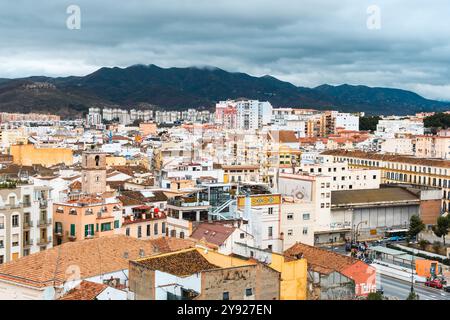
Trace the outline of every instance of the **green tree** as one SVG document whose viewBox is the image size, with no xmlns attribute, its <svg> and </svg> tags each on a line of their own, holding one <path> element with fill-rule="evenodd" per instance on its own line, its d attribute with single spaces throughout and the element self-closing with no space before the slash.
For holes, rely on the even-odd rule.
<svg viewBox="0 0 450 320">
<path fill-rule="evenodd" d="M 445 246 L 445 238 L 449 231 L 450 223 L 450 216 L 445 216 L 447 217 L 441 216 L 437 219 L 437 223 L 434 227 L 433 225 L 433 230 L 434 234 L 438 237 L 442 237 L 444 246 Z"/>
<path fill-rule="evenodd" d="M 360 130 L 363 131 L 375 131 L 378 123 L 381 118 L 378 116 L 366 116 L 360 118 L 359 127 Z"/>
<path fill-rule="evenodd" d="M 440 250 L 442 246 L 440 242 L 438 241 L 434 241 L 433 244 L 433 246 L 432 246 L 435 253 L 439 254 L 440 252 Z"/>
<path fill-rule="evenodd" d="M 414 215 L 412 216 L 411 216 L 409 229 L 408 234 L 410 238 L 412 238 L 416 239 L 418 234 L 424 230 L 425 230 L 425 225 L 421 219 L 418 215 Z"/>
<path fill-rule="evenodd" d="M 446 129 L 450 127 L 450 114 L 440 113 L 436 113 L 433 115 L 425 118 L 424 121 L 424 126 L 428 128 L 437 128 Z"/>
<path fill-rule="evenodd" d="M 406 299 L 407 300 L 419 300 L 419 296 L 418 294 L 414 292 L 410 292 L 410 293 Z"/>
<path fill-rule="evenodd" d="M 423 239 L 418 242 L 420 243 L 418 243 L 420 248 L 422 249 L 420 250 L 425 250 L 429 244 L 429 241 Z"/>
<path fill-rule="evenodd" d="M 383 295 L 379 292 L 372 292 L 368 294 L 367 299 L 368 300 L 383 300 Z"/>
</svg>

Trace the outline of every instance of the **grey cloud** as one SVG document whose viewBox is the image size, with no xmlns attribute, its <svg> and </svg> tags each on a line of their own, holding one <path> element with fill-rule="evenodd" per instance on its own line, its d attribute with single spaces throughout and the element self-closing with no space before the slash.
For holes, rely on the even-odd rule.
<svg viewBox="0 0 450 320">
<path fill-rule="evenodd" d="M 313 86 L 325 83 L 336 84 L 349 83 L 410 89 L 431 98 L 450 99 L 450 67 L 448 61 L 450 50 L 450 5 L 447 0 L 436 0 L 428 3 L 418 0 L 406 1 L 394 0 L 331 1 L 319 0 L 296 1 L 288 0 L 132 0 L 124 1 L 98 0 L 42 1 L 18 0 L 0 4 L 0 77 L 17 77 L 40 74 L 52 75 L 85 74 L 103 66 L 122 66 L 152 63 L 166 67 L 175 66 L 212 65 L 231 71 L 247 72 L 258 76 L 269 74 L 298 85 Z M 65 26 L 66 8 L 71 4 L 80 5 L 82 12 L 82 30 L 68 30 Z M 374 4 L 381 8 L 381 30 L 368 30 L 366 26 L 367 7 Z"/>
</svg>

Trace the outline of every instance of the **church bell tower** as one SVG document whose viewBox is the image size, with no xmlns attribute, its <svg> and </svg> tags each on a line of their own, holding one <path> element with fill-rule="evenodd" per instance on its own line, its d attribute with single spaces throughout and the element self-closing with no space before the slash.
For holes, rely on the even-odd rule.
<svg viewBox="0 0 450 320">
<path fill-rule="evenodd" d="M 106 192 L 106 154 L 101 152 L 95 151 L 85 151 L 82 155 L 82 193 L 92 195 Z"/>
</svg>

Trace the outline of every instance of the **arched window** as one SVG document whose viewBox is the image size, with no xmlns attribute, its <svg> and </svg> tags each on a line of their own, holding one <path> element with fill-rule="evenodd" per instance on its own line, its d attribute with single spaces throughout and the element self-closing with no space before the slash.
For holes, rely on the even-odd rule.
<svg viewBox="0 0 450 320">
<path fill-rule="evenodd" d="M 96 157 L 95 155 L 95 160 L 96 166 L 99 166 L 100 157 L 98 154 Z"/>
</svg>

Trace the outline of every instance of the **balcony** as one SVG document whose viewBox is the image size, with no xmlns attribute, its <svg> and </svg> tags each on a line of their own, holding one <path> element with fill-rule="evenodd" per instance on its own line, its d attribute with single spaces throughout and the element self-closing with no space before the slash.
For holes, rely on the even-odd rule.
<svg viewBox="0 0 450 320">
<path fill-rule="evenodd" d="M 60 237 L 64 236 L 63 235 L 63 231 L 61 227 L 60 229 L 56 229 L 54 232 L 55 236 Z"/>
<path fill-rule="evenodd" d="M 31 239 L 27 239 L 29 240 L 25 240 L 23 245 L 25 246 L 23 247 L 28 247 L 33 245 L 34 241 Z"/>
<path fill-rule="evenodd" d="M 38 226 L 41 227 L 47 226 L 52 224 L 52 219 L 50 218 L 48 219 L 40 219 L 38 222 Z"/>
<path fill-rule="evenodd" d="M 27 202 L 22 202 L 22 206 L 25 208 L 31 207 L 31 202 L 29 201 L 25 201 Z"/>
<path fill-rule="evenodd" d="M 51 236 L 47 237 L 38 239 L 37 243 L 39 244 L 37 245 L 46 245 L 52 242 L 52 237 Z"/>
<path fill-rule="evenodd" d="M 25 220 L 23 222 L 23 228 L 26 229 L 31 229 L 29 228 L 33 227 L 33 221 Z"/>
<path fill-rule="evenodd" d="M 39 208 L 42 209 L 43 209 L 47 208 L 48 204 L 48 201 L 44 199 L 40 199 L 39 202 Z"/>
<path fill-rule="evenodd" d="M 71 241 L 75 241 L 77 237 L 75 236 L 77 235 L 68 235 L 68 239 Z"/>
</svg>

